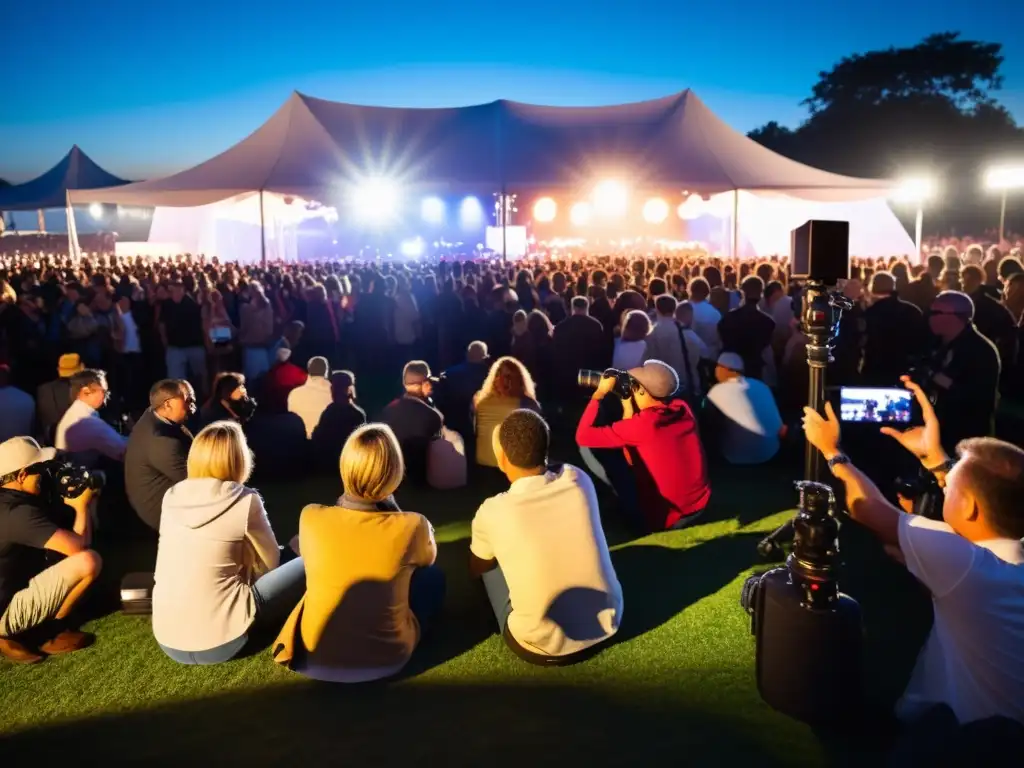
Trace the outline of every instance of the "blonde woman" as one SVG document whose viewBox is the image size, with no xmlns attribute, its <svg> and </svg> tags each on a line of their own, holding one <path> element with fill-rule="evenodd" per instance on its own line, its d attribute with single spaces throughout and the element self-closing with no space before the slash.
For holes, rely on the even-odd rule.
<svg viewBox="0 0 1024 768">
<path fill-rule="evenodd" d="M 404 467 L 400 446 L 392 430 L 384 424 L 368 424 L 357 429 L 347 440 L 340 456 L 340 470 L 345 492 L 335 506 L 308 505 L 301 514 L 298 546 L 307 568 L 306 595 L 288 620 L 273 647 L 275 660 L 313 679 L 354 684 L 389 677 L 401 671 L 413 654 L 425 627 L 441 608 L 445 590 L 444 574 L 434 565 L 437 551 L 432 526 L 421 514 L 400 511 L 392 496 L 403 479 Z"/>
<path fill-rule="evenodd" d="M 281 553 L 260 496 L 245 485 L 252 471 L 252 458 L 240 424 L 223 421 L 210 424 L 197 435 L 188 454 L 186 479 L 169 488 L 163 499 L 153 597 L 153 632 L 161 648 L 171 659 L 184 664 L 214 664 L 232 659 L 246 646 L 252 629 L 276 631 L 299 600 L 304 590 L 304 565 L 300 558 L 281 566 Z"/>
<path fill-rule="evenodd" d="M 476 449 L 476 461 L 480 466 L 498 467 L 492 441 L 493 432 L 512 411 L 525 408 L 540 413 L 541 409 L 536 397 L 534 382 L 524 364 L 512 357 L 502 357 L 493 363 L 481 389 L 474 397 L 473 406 L 475 417 Z"/>
</svg>

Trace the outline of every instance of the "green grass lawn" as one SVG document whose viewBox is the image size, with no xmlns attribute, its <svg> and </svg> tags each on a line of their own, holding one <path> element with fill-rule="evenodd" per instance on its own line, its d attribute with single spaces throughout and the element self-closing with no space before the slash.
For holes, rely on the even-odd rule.
<svg viewBox="0 0 1024 768">
<path fill-rule="evenodd" d="M 870 759 L 865 745 L 826 746 L 805 726 L 776 713 L 761 702 L 754 683 L 753 638 L 737 597 L 744 578 L 760 567 L 754 547 L 760 536 L 785 520 L 797 497 L 791 486 L 798 467 L 782 463 L 753 469 L 714 469 L 714 500 L 707 522 L 690 529 L 631 540 L 616 523 L 612 501 L 601 496 L 609 539 L 625 598 L 624 620 L 617 640 L 588 661 L 566 668 L 535 668 L 516 659 L 491 630 L 492 616 L 467 568 L 469 521 L 481 499 L 506 487 L 496 474 L 475 479 L 470 488 L 454 492 L 400 491 L 402 508 L 425 512 L 436 525 L 440 563 L 449 578 L 444 616 L 400 680 L 356 686 L 314 683 L 273 664 L 268 650 L 215 667 L 184 667 L 166 659 L 153 640 L 148 619 L 109 612 L 85 625 L 99 637 L 94 648 L 29 667 L 0 666 L 0 763 L 11 766 L 53 757 L 100 765 L 121 763 L 195 765 L 489 765 L 818 765 L 840 757 Z M 877 699 L 890 702 L 903 685 L 927 622 L 927 606 L 906 575 L 850 525 L 845 533 L 848 567 L 843 586 L 864 606 L 870 687 Z M 258 483 L 281 541 L 294 534 L 303 504 L 330 501 L 338 495 L 337 480 Z M 124 571 L 140 568 L 153 553 L 136 550 L 106 553 L 108 594 Z"/>
</svg>

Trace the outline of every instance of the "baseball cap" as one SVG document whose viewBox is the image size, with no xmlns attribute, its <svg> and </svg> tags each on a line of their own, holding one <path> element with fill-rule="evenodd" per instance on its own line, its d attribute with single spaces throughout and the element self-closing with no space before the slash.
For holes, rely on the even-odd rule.
<svg viewBox="0 0 1024 768">
<path fill-rule="evenodd" d="M 724 352 L 720 354 L 717 363 L 718 365 L 738 373 L 744 373 L 744 363 L 742 358 L 739 354 L 732 352 Z"/>
<path fill-rule="evenodd" d="M 60 355 L 58 362 L 58 373 L 61 378 L 68 378 L 84 370 L 84 366 L 79 355 L 74 353 Z"/>
<path fill-rule="evenodd" d="M 678 375 L 668 364 L 658 360 L 648 360 L 640 367 L 629 369 L 628 374 L 641 384 L 646 391 L 656 398 L 667 398 L 676 392 L 679 387 Z"/>
<path fill-rule="evenodd" d="M 42 448 L 36 440 L 30 437 L 14 437 L 0 444 L 0 477 L 14 474 L 31 465 L 51 460 L 56 456 L 56 448 Z"/>
</svg>

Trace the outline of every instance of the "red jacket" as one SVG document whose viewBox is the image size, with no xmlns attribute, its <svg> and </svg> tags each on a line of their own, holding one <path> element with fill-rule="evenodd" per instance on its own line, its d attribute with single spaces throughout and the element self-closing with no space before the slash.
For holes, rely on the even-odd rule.
<svg viewBox="0 0 1024 768">
<path fill-rule="evenodd" d="M 288 394 L 294 389 L 306 383 L 308 376 L 307 372 L 290 362 L 276 363 L 264 376 L 262 393 L 263 399 L 260 404 L 261 410 L 270 413 L 287 413 Z"/>
<path fill-rule="evenodd" d="M 672 526 L 682 518 L 700 511 L 707 505 L 711 493 L 703 448 L 700 442 L 695 419 L 688 405 L 682 400 L 676 399 L 665 404 L 643 410 L 631 417 L 604 427 L 593 427 L 599 408 L 598 401 L 592 400 L 583 414 L 576 433 L 577 442 L 581 447 L 598 448 L 623 448 L 634 471 L 641 510 L 652 530 L 663 530 Z"/>
</svg>

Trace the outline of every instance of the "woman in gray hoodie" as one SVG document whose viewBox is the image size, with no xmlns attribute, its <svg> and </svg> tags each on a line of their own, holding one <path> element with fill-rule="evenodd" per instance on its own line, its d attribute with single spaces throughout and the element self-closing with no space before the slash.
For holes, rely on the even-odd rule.
<svg viewBox="0 0 1024 768">
<path fill-rule="evenodd" d="M 239 423 L 221 421 L 209 425 L 196 436 L 188 455 L 188 477 L 168 490 L 163 500 L 153 598 L 153 631 L 158 644 L 171 659 L 186 664 L 215 664 L 234 658 L 246 645 L 251 629 L 265 627 L 269 632 L 278 630 L 305 591 L 305 573 L 301 558 L 281 565 L 281 552 L 259 494 L 244 485 L 252 471 L 252 457 Z"/>
</svg>

